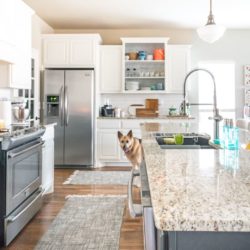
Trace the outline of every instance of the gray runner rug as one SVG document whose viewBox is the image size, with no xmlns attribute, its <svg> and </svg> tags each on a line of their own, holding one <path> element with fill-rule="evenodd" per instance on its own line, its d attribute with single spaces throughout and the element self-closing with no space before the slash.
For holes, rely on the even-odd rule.
<svg viewBox="0 0 250 250">
<path fill-rule="evenodd" d="M 116 185 L 127 185 L 130 177 L 131 173 L 130 171 L 81 171 L 77 170 L 62 184 L 87 185 Z"/>
<path fill-rule="evenodd" d="M 122 221 L 125 204 L 125 197 L 123 196 L 102 195 L 94 196 L 87 196 L 73 195 L 68 197 L 68 199 L 63 207 L 50 226 L 48 230 L 44 235 L 35 248 L 35 250 L 112 250 L 119 250 L 119 244 L 120 232 Z"/>
</svg>

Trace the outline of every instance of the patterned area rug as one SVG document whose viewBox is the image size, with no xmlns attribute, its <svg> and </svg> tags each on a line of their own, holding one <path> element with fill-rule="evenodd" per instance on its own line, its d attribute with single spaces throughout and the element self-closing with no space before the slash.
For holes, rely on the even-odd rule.
<svg viewBox="0 0 250 250">
<path fill-rule="evenodd" d="M 75 195 L 69 196 L 64 206 L 59 213 L 50 226 L 48 230 L 36 246 L 35 250 L 105 250 L 119 250 L 119 244 L 120 232 L 125 204 L 125 196 L 84 196 Z"/>
<path fill-rule="evenodd" d="M 130 177 L 131 173 L 130 171 L 81 171 L 77 170 L 62 184 L 67 184 L 82 185 L 80 184 L 87 185 L 101 185 L 105 184 L 110 185 L 127 185 Z"/>
</svg>

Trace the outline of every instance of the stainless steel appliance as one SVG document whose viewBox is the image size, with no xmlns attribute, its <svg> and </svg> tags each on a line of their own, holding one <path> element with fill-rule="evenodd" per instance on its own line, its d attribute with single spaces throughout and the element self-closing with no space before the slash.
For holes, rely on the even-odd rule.
<svg viewBox="0 0 250 250">
<path fill-rule="evenodd" d="M 42 203 L 41 175 L 42 169 L 42 145 L 43 143 L 40 138 L 46 130 L 41 127 L 33 128 L 18 130 L 11 133 L 6 133 L 0 136 L 0 201 L 0 246 L 8 245 L 41 207 Z"/>
<path fill-rule="evenodd" d="M 94 111 L 94 71 L 89 69 L 46 69 L 44 73 L 44 79 L 42 83 L 43 119 L 44 123 L 57 123 L 55 130 L 55 165 L 71 167 L 78 166 L 89 166 L 93 165 L 93 143 Z"/>
<path fill-rule="evenodd" d="M 112 117 L 116 116 L 114 115 L 115 109 L 111 106 L 113 105 L 105 105 L 101 107 L 101 116 L 106 117 Z"/>
</svg>

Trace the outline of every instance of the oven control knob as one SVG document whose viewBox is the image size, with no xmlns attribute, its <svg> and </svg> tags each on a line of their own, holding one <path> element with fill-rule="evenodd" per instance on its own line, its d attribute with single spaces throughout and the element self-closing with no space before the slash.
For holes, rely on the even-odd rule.
<svg viewBox="0 0 250 250">
<path fill-rule="evenodd" d="M 24 193 L 25 193 L 25 197 L 28 197 L 30 194 L 30 189 L 29 188 L 25 190 Z"/>
</svg>

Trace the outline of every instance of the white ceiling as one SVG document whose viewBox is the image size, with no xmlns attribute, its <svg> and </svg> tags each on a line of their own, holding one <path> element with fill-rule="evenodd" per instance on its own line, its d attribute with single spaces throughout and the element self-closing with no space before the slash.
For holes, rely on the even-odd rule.
<svg viewBox="0 0 250 250">
<path fill-rule="evenodd" d="M 156 29 L 167 28 L 196 28 L 206 23 L 209 10 L 209 0 L 22 0 L 35 10 L 37 14 L 55 29 L 143 29 L 158 28 Z M 225 25 L 228 28 L 250 28 L 250 20 L 249 16 L 250 10 L 250 0 L 213 0 L 213 11 L 216 23 Z"/>
</svg>

